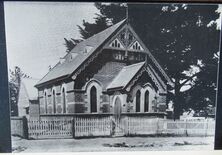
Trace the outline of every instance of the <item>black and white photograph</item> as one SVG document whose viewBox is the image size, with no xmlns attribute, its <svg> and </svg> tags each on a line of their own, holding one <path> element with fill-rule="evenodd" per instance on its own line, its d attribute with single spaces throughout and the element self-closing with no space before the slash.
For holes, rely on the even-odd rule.
<svg viewBox="0 0 222 155">
<path fill-rule="evenodd" d="M 73 2 L 4 2 L 4 12 L 9 94 L 12 153 L 53 152 L 86 152 L 117 151 L 171 151 L 214 150 L 216 109 L 218 85 L 218 71 L 219 67 L 222 5 L 202 3 L 137 3 Z"/>
</svg>

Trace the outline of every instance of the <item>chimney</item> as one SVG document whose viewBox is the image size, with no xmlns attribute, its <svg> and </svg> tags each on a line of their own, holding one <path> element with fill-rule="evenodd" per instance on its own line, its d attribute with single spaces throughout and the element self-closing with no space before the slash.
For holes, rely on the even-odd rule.
<svg viewBox="0 0 222 155">
<path fill-rule="evenodd" d="M 62 64 L 65 60 L 65 58 L 60 58 L 60 63 Z"/>
<path fill-rule="evenodd" d="M 48 67 L 49 71 L 52 69 L 50 64 Z"/>
</svg>

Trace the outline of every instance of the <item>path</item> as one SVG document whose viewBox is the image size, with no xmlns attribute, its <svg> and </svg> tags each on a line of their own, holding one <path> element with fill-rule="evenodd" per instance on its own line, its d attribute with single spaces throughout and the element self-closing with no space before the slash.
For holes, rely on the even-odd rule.
<svg viewBox="0 0 222 155">
<path fill-rule="evenodd" d="M 170 150 L 213 150 L 214 137 L 127 137 L 105 138 L 100 138 L 78 139 L 58 139 L 36 140 L 27 140 L 16 137 L 12 137 L 12 145 L 14 152 L 75 152 L 90 151 L 88 152 L 97 151 L 145 151 L 158 150 L 156 151 L 165 150 L 163 151 Z"/>
</svg>

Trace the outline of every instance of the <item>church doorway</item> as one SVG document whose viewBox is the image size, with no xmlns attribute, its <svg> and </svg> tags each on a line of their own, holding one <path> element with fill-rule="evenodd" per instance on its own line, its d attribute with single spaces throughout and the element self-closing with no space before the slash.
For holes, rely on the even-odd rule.
<svg viewBox="0 0 222 155">
<path fill-rule="evenodd" d="M 121 107 L 121 101 L 119 97 L 117 96 L 114 103 L 114 117 L 116 121 L 119 121 L 120 120 L 122 108 Z"/>
</svg>

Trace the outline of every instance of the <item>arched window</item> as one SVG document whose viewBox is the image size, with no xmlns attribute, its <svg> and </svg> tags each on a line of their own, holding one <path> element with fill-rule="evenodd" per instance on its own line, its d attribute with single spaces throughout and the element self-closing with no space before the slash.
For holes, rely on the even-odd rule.
<svg viewBox="0 0 222 155">
<path fill-rule="evenodd" d="M 66 100 L 65 93 L 65 89 L 63 87 L 62 92 L 62 97 L 63 109 L 63 113 L 66 113 Z"/>
<path fill-rule="evenodd" d="M 97 91 L 95 86 L 93 86 L 90 91 L 90 101 L 91 113 L 96 112 L 97 112 Z"/>
<path fill-rule="evenodd" d="M 140 99 L 141 93 L 139 89 L 136 94 L 136 112 L 140 112 Z"/>
<path fill-rule="evenodd" d="M 55 100 L 55 91 L 53 89 L 52 101 L 53 99 L 52 103 L 53 101 L 53 112 L 56 113 L 56 109 Z"/>
<path fill-rule="evenodd" d="M 148 112 L 149 110 L 149 92 L 148 89 L 145 93 L 144 99 L 145 97 L 144 104 L 144 112 Z"/>
<path fill-rule="evenodd" d="M 45 114 L 47 114 L 47 93 L 45 92 L 44 96 L 45 108 Z"/>
</svg>

